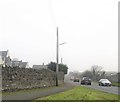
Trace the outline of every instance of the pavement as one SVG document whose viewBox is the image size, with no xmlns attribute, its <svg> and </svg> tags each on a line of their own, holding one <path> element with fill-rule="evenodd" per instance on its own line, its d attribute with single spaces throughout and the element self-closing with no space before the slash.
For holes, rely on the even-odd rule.
<svg viewBox="0 0 120 102">
<path fill-rule="evenodd" d="M 65 83 L 64 85 L 56 87 L 50 88 L 43 90 L 45 89 L 41 90 L 29 91 L 30 92 L 25 91 L 27 92 L 13 92 L 12 94 L 8 94 L 4 95 L 3 93 L 2 98 L 3 102 L 6 102 L 12 100 L 12 102 L 15 101 L 16 102 L 18 100 L 30 100 L 28 101 L 32 100 L 42 97 L 47 96 L 61 92 L 63 92 L 63 91 L 71 89 L 75 86 L 77 85 L 70 83 L 72 84 L 68 83 Z"/>
</svg>

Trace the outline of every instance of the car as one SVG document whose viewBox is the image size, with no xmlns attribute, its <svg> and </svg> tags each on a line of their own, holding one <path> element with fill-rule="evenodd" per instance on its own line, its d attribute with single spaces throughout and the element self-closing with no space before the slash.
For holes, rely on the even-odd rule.
<svg viewBox="0 0 120 102">
<path fill-rule="evenodd" d="M 81 85 L 91 85 L 91 79 L 87 77 L 83 77 L 81 81 Z"/>
<path fill-rule="evenodd" d="M 111 82 L 107 79 L 100 79 L 98 83 L 99 83 L 99 86 L 111 86 Z"/>
<path fill-rule="evenodd" d="M 72 81 L 76 82 L 79 82 L 79 79 L 75 79 Z"/>
</svg>

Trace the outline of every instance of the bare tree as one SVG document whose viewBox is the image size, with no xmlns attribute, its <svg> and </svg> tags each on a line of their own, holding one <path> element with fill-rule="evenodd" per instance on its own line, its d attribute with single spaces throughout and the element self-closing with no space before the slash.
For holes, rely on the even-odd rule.
<svg viewBox="0 0 120 102">
<path fill-rule="evenodd" d="M 101 78 L 105 78 L 106 76 L 105 77 L 106 72 L 104 70 L 101 74 Z"/>
<path fill-rule="evenodd" d="M 82 73 L 82 77 L 89 77 L 89 78 L 93 79 L 93 75 L 91 71 L 87 70 L 86 71 Z"/>
<path fill-rule="evenodd" d="M 93 78 L 94 81 L 97 81 L 100 75 L 100 71 L 104 68 L 102 67 L 97 65 L 93 65 L 91 69 L 92 70 Z"/>
</svg>

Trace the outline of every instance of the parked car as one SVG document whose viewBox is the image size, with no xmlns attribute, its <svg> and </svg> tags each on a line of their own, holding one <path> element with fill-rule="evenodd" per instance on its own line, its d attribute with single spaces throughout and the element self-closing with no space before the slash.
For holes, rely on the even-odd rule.
<svg viewBox="0 0 120 102">
<path fill-rule="evenodd" d="M 91 79 L 87 77 L 83 77 L 81 81 L 81 85 L 91 85 Z"/>
<path fill-rule="evenodd" d="M 76 82 L 79 82 L 79 79 L 75 79 L 72 81 Z"/>
<path fill-rule="evenodd" d="M 99 82 L 99 86 L 111 86 L 111 82 L 107 79 L 100 79 Z"/>
</svg>

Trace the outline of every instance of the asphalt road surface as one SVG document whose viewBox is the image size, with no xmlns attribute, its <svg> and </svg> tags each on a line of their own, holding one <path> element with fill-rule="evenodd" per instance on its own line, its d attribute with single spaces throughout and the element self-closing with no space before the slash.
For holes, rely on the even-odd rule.
<svg viewBox="0 0 120 102">
<path fill-rule="evenodd" d="M 92 83 L 91 85 L 81 85 L 80 83 L 76 82 L 71 82 L 77 85 L 85 86 L 86 87 L 99 90 L 102 91 L 114 94 L 119 94 L 120 96 L 120 86 L 119 88 L 114 86 L 109 87 L 107 86 L 100 86 L 96 83 Z M 118 92 L 118 90 L 119 90 L 119 91 Z"/>
</svg>

